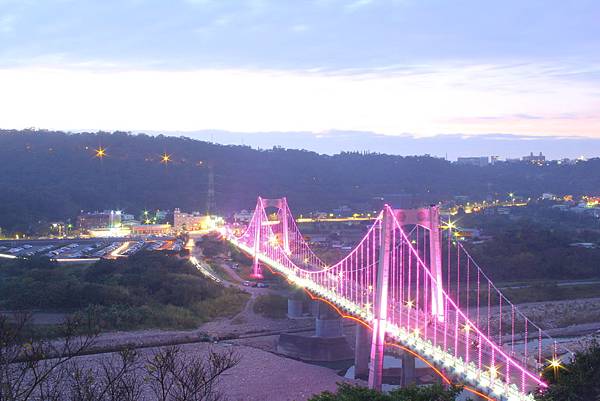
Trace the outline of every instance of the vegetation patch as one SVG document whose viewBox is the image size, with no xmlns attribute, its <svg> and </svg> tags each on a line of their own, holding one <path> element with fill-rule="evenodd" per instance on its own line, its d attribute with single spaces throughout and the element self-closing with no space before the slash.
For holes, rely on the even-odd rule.
<svg viewBox="0 0 600 401">
<path fill-rule="evenodd" d="M 141 253 L 128 258 L 113 260 L 102 260 L 90 266 L 70 267 L 61 266 L 47 259 L 26 259 L 4 262 L 0 267 L 0 308 L 6 310 L 55 311 L 83 314 L 93 312 L 97 317 L 102 330 L 126 330 L 144 328 L 194 328 L 203 322 L 221 316 L 233 316 L 240 312 L 250 295 L 237 289 L 222 287 L 204 277 L 187 260 L 159 254 Z"/>
<path fill-rule="evenodd" d="M 265 295 L 261 295 L 256 298 L 253 308 L 255 313 L 257 313 L 269 318 L 281 319 L 286 317 L 287 311 L 287 298 L 280 295 L 272 294 L 267 294 Z"/>
<path fill-rule="evenodd" d="M 332 392 L 326 391 L 310 398 L 309 401 L 455 401 L 463 389 L 460 387 L 453 387 L 445 388 L 444 386 L 437 384 L 430 386 L 410 386 L 406 388 L 399 388 L 386 393 L 364 387 L 352 385 L 345 383 L 340 383 L 336 392 Z"/>
</svg>

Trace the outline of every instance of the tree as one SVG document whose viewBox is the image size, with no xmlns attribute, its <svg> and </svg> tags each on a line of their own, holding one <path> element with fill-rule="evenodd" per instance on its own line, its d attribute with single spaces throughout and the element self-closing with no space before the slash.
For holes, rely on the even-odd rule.
<svg viewBox="0 0 600 401">
<path fill-rule="evenodd" d="M 204 358 L 200 358 L 186 355 L 182 352 L 180 347 L 173 346 L 159 349 L 149 358 L 146 365 L 147 375 L 151 389 L 157 401 L 216 401 L 222 398 L 216 387 L 220 377 L 224 372 L 239 364 L 239 358 L 233 351 L 218 353 L 211 349 Z"/>
<path fill-rule="evenodd" d="M 58 392 L 55 386 L 62 382 L 61 378 L 64 377 L 64 370 L 73 359 L 88 352 L 93 345 L 97 336 L 97 330 L 92 315 L 85 318 L 69 318 L 59 327 L 60 340 L 52 341 L 34 338 L 29 330 L 30 314 L 16 314 L 11 321 L 7 315 L 0 315 L 0 401 L 23 401 L 31 399 L 35 396 L 40 396 L 44 399 L 53 399 Z"/>
<path fill-rule="evenodd" d="M 339 382 L 337 391 L 334 393 L 326 391 L 311 398 L 309 401 L 455 401 L 457 397 L 461 392 L 462 388 L 458 386 L 454 386 L 447 388 L 437 384 L 429 386 L 421 386 L 423 387 L 412 386 L 396 389 L 388 393 L 385 393 L 359 386 Z"/>
<path fill-rule="evenodd" d="M 35 339 L 28 334 L 28 315 L 18 315 L 12 322 L 5 316 L 0 316 L 0 401 L 26 401 L 30 400 L 61 401 L 66 399 L 81 401 L 139 401 L 144 399 L 142 395 L 154 393 L 157 401 L 219 401 L 222 397 L 217 388 L 221 374 L 239 364 L 239 357 L 233 351 L 217 352 L 211 349 L 205 354 L 186 354 L 178 347 L 166 347 L 157 349 L 145 362 L 134 348 L 127 347 L 116 353 L 83 360 L 79 357 L 92 352 L 96 337 L 95 325 L 78 320 L 70 319 L 63 326 L 62 339 L 50 341 Z"/>
<path fill-rule="evenodd" d="M 568 363 L 563 366 L 551 366 L 544 371 L 543 376 L 550 386 L 536 398 L 541 401 L 591 401 L 600 400 L 600 345 L 597 341 L 593 341 L 587 349 L 576 354 L 572 362 Z"/>
<path fill-rule="evenodd" d="M 69 399 L 81 401 L 139 401 L 142 394 L 142 377 L 139 373 L 139 356 L 136 350 L 130 348 L 126 348 L 121 351 L 100 361 L 100 367 L 96 369 L 77 363 L 71 363 L 66 370 L 68 374 L 60 376 L 60 380 L 55 383 L 54 387 L 69 394 Z"/>
</svg>

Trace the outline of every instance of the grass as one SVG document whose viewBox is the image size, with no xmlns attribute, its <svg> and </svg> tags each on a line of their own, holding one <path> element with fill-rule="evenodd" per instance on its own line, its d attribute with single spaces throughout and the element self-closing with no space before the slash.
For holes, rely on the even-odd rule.
<svg viewBox="0 0 600 401">
<path fill-rule="evenodd" d="M 192 307 L 192 310 L 197 311 L 198 315 L 203 317 L 204 320 L 211 320 L 218 317 L 233 317 L 241 312 L 251 296 L 247 293 L 237 289 L 231 288 L 226 288 L 222 296 L 204 301 Z"/>
<path fill-rule="evenodd" d="M 586 284 L 566 286 L 559 286 L 553 283 L 543 284 L 539 283 L 527 288 L 511 289 L 504 289 L 503 293 L 514 303 L 539 302 L 568 300 L 600 297 L 600 284 Z"/>
<path fill-rule="evenodd" d="M 286 317 L 287 313 L 287 298 L 279 295 L 273 294 L 268 294 L 264 295 L 261 295 L 256 298 L 253 308 L 254 312 L 263 316 L 270 318 L 278 319 L 282 319 Z"/>
</svg>

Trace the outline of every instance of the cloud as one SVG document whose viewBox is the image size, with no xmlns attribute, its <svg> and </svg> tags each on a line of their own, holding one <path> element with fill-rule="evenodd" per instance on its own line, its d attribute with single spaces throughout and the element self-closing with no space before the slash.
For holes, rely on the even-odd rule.
<svg viewBox="0 0 600 401">
<path fill-rule="evenodd" d="M 368 6 L 374 2 L 374 0 L 356 0 L 347 4 L 345 7 L 346 10 L 352 12 L 364 7 Z"/>
<path fill-rule="evenodd" d="M 16 16 L 12 15 L 8 14 L 10 15 L 6 15 L 0 16 L 0 33 L 9 33 L 13 32 L 15 28 Z"/>
<path fill-rule="evenodd" d="M 291 26 L 291 30 L 294 32 L 298 32 L 299 33 L 304 32 L 309 30 L 311 28 L 307 25 L 303 24 L 296 24 Z"/>
<path fill-rule="evenodd" d="M 329 130 L 366 131 L 395 135 L 408 132 L 418 136 L 428 136 L 458 132 L 469 135 L 493 132 L 560 136 L 579 135 L 600 136 L 600 99 L 589 95 L 590 85 L 578 82 L 563 82 L 549 77 L 535 81 L 519 77 L 519 69 L 498 69 L 493 73 L 480 75 L 481 67 L 457 68 L 442 65 L 436 66 L 427 75 L 395 74 L 331 74 L 320 72 L 250 69 L 214 69 L 175 71 L 130 68 L 126 70 L 93 64 L 77 65 L 73 68 L 34 68 L 0 69 L 0 86 L 7 95 L 0 99 L 0 127 L 22 127 L 35 126 L 60 129 L 77 127 L 131 130 L 143 129 L 166 130 L 192 130 L 216 128 L 232 131 L 292 131 L 325 132 Z M 456 88 L 457 81 L 466 85 Z"/>
</svg>

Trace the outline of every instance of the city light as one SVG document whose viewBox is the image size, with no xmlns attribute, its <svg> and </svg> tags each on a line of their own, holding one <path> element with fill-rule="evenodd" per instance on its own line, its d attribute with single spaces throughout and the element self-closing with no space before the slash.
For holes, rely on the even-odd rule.
<svg viewBox="0 0 600 401">
<path fill-rule="evenodd" d="M 102 159 L 107 156 L 106 149 L 100 146 L 99 148 L 95 149 L 95 157 L 101 159 Z"/>
<path fill-rule="evenodd" d="M 457 228 L 456 222 L 449 219 L 445 222 L 444 223 L 441 227 L 442 229 L 447 230 L 453 230 Z"/>
<path fill-rule="evenodd" d="M 165 164 L 166 165 L 171 162 L 171 155 L 166 153 L 164 153 L 162 154 L 161 159 L 161 163 Z"/>
</svg>

